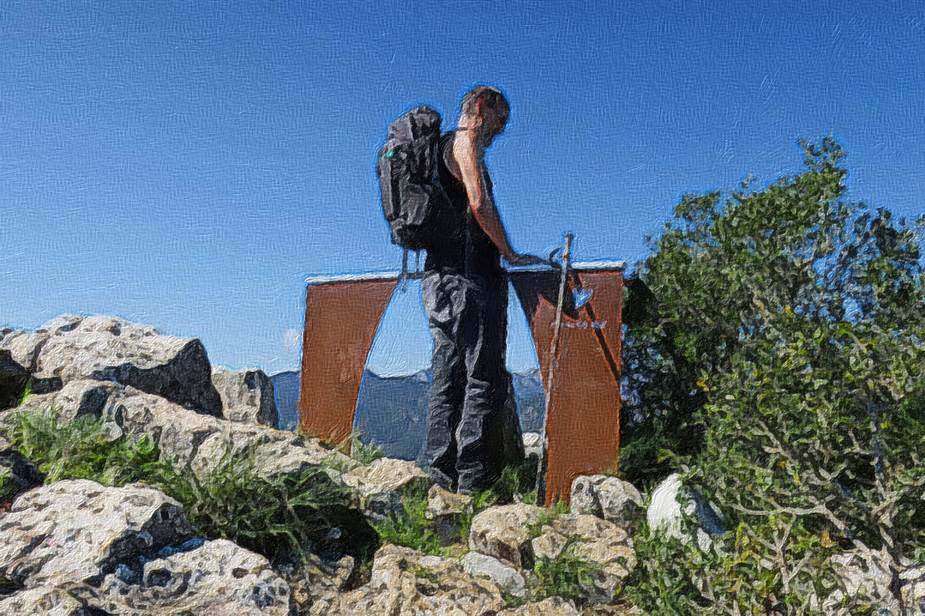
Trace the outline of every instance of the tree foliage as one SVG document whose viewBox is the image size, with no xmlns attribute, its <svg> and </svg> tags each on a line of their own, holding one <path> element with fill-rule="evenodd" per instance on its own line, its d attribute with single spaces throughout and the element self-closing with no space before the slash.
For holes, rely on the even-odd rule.
<svg viewBox="0 0 925 616">
<path fill-rule="evenodd" d="M 845 201 L 844 152 L 833 140 L 827 138 L 818 144 L 803 143 L 805 169 L 800 175 L 783 177 L 761 190 L 749 191 L 747 183 L 724 199 L 719 193 L 684 196 L 630 285 L 624 357 L 627 407 L 621 468 L 630 479 L 648 484 L 673 466 L 683 465 L 728 512 L 766 567 L 765 597 L 824 596 L 838 581 L 816 563 L 808 547 L 814 540 L 830 549 L 874 551 L 893 575 L 892 594 L 900 601 L 900 574 L 925 556 L 925 508 L 922 497 L 925 484 L 925 387 L 922 377 L 925 360 L 923 303 L 922 222 L 895 221 L 889 210 Z M 776 545 L 774 536 L 788 538 Z"/>
</svg>

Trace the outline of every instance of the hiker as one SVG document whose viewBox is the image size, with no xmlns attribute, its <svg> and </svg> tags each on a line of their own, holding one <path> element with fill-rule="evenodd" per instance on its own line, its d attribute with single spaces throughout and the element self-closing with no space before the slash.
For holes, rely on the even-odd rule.
<svg viewBox="0 0 925 616">
<path fill-rule="evenodd" d="M 439 151 L 439 179 L 458 218 L 450 238 L 428 249 L 422 286 L 422 294 L 434 343 L 432 366 L 433 380 L 429 405 L 426 452 L 433 481 L 448 490 L 469 493 L 486 488 L 497 479 L 505 462 L 504 420 L 518 422 L 510 406 L 511 378 L 505 366 L 508 293 L 507 278 L 500 258 L 513 265 L 530 265 L 544 262 L 540 258 L 513 250 L 493 200 L 491 180 L 484 163 L 484 151 L 505 128 L 510 104 L 496 87 L 476 86 L 463 97 L 457 129 L 441 136 Z"/>
</svg>

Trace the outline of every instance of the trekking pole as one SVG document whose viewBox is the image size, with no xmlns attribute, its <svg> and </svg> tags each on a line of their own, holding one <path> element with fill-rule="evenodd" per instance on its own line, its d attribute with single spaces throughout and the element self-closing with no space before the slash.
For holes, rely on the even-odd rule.
<svg viewBox="0 0 925 616">
<path fill-rule="evenodd" d="M 548 421 L 550 403 L 553 392 L 555 370 L 557 366 L 558 342 L 560 331 L 564 297 L 566 291 L 568 270 L 570 262 L 570 253 L 573 234 L 567 232 L 564 237 L 564 249 L 562 255 L 560 278 L 557 301 L 553 335 L 550 346 L 546 384 L 546 391 L 544 417 L 540 437 L 540 443 L 541 451 L 537 469 L 536 487 L 537 493 L 537 503 L 545 501 L 546 483 L 547 450 L 548 450 L 546 426 Z"/>
</svg>

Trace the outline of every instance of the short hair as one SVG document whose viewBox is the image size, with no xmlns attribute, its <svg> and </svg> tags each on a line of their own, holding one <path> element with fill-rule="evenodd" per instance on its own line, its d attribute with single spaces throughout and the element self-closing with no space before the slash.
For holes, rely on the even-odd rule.
<svg viewBox="0 0 925 616">
<path fill-rule="evenodd" d="M 462 115 L 475 115 L 477 111 L 477 105 L 480 98 L 487 105 L 497 112 L 506 123 L 510 108 L 509 102 L 501 91 L 497 88 L 485 85 L 477 85 L 467 92 L 463 98 L 461 103 L 460 110 Z"/>
</svg>

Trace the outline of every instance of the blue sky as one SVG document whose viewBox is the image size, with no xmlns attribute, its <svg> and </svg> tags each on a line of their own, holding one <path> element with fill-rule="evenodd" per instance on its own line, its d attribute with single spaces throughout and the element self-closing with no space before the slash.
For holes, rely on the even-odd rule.
<svg viewBox="0 0 925 616">
<path fill-rule="evenodd" d="M 489 156 L 498 206 L 518 250 L 546 253 L 568 229 L 576 234 L 575 258 L 637 260 L 645 255 L 644 234 L 656 232 L 682 193 L 733 188 L 751 172 L 759 186 L 802 167 L 797 140 L 833 134 L 848 152 L 850 198 L 912 216 L 925 210 L 925 4 L 918 2 L 686 2 L 425 2 L 6 2 L 0 4 L 0 325 L 31 328 L 62 312 L 114 314 L 153 325 L 165 333 L 202 338 L 213 363 L 277 371 L 297 368 L 304 304 L 304 279 L 307 275 L 393 269 L 401 262 L 379 210 L 373 157 L 391 119 L 415 104 L 430 103 L 453 124 L 459 99 L 475 83 L 499 84 L 511 100 L 511 122 Z M 373 350 L 369 366 L 382 373 L 408 372 L 428 365 L 430 343 L 416 287 L 394 299 Z M 536 363 L 522 318 L 513 304 L 508 364 L 519 371 Z"/>
</svg>

